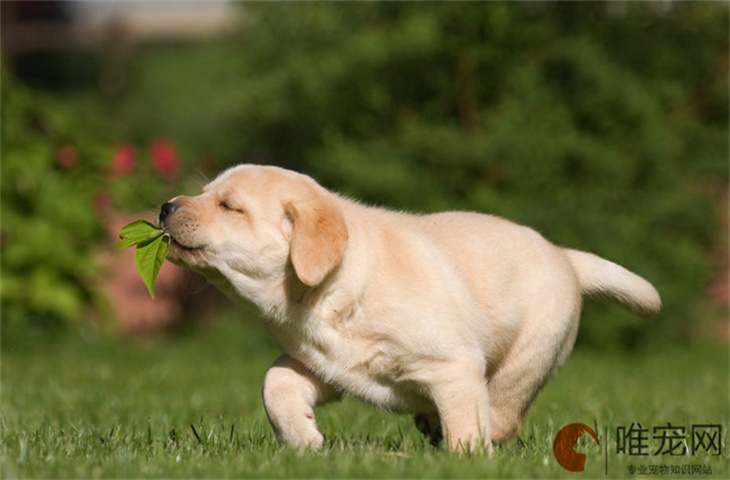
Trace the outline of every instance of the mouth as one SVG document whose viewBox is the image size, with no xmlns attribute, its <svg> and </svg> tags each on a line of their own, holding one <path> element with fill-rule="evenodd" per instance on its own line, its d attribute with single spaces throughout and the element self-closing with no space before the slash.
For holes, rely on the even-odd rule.
<svg viewBox="0 0 730 480">
<path fill-rule="evenodd" d="M 181 243 L 173 237 L 171 236 L 171 240 L 170 245 L 175 248 L 186 252 L 197 252 L 203 249 L 205 247 L 201 246 L 188 246 Z"/>
<path fill-rule="evenodd" d="M 179 251 L 192 253 L 201 251 L 205 246 L 195 246 L 187 245 L 181 242 L 175 238 L 175 236 L 158 221 L 157 223 L 159 227 L 163 229 L 170 237 L 170 245 L 171 249 Z"/>
<path fill-rule="evenodd" d="M 195 270 L 201 264 L 204 253 L 203 251 L 204 247 L 191 247 L 181 243 L 171 236 L 168 253 L 166 259 L 177 266 L 188 269 Z"/>
<path fill-rule="evenodd" d="M 161 221 L 158 216 L 155 223 L 160 228 L 170 237 L 170 245 L 169 255 L 173 258 L 181 256 L 179 255 L 189 256 L 189 254 L 197 254 L 205 249 L 205 245 L 193 245 L 180 241 L 173 233 L 166 223 L 167 222 Z"/>
</svg>

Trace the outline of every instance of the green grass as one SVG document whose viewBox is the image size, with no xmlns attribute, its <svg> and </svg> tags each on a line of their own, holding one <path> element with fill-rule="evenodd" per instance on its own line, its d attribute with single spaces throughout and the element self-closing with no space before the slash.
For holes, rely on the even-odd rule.
<svg viewBox="0 0 730 480">
<path fill-rule="evenodd" d="M 411 418 L 384 413 L 353 399 L 317 409 L 319 425 L 327 439 L 325 448 L 317 452 L 299 452 L 277 446 L 260 401 L 261 382 L 268 366 L 278 356 L 275 347 L 259 327 L 232 322 L 175 338 L 139 341 L 70 338 L 15 341 L 3 338 L 0 461 L 3 477 L 88 478 L 236 478 L 253 477 L 276 478 L 303 477 L 334 478 L 605 478 L 604 447 L 588 442 L 580 448 L 589 456 L 585 473 L 563 471 L 552 455 L 552 441 L 560 427 L 577 421 L 596 428 L 603 442 L 606 426 L 609 434 L 608 477 L 629 478 L 628 465 L 711 465 L 713 475 L 699 475 L 695 478 L 728 478 L 728 346 L 705 346 L 676 349 L 649 350 L 636 354 L 576 351 L 563 369 L 538 397 L 518 440 L 498 446 L 493 458 L 480 454 L 457 456 L 429 446 L 415 430 Z M 723 450 L 720 457 L 706 455 L 633 457 L 616 454 L 615 427 L 628 426 L 634 421 L 650 428 L 664 425 L 722 424 Z M 688 475 L 658 475 L 662 478 L 684 478 Z"/>
</svg>

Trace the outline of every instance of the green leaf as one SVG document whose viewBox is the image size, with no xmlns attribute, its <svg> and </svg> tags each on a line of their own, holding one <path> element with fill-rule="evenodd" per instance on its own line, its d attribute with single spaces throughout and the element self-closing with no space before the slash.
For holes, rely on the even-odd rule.
<svg viewBox="0 0 730 480">
<path fill-rule="evenodd" d="M 126 248 L 134 245 L 138 245 L 150 241 L 163 235 L 164 231 L 151 223 L 144 220 L 137 220 L 127 225 L 120 231 L 119 238 L 121 239 L 117 245 L 118 249 Z"/>
<path fill-rule="evenodd" d="M 138 271 L 148 290 L 154 300 L 154 283 L 167 254 L 171 238 L 168 233 L 163 233 L 143 243 L 138 244 L 135 254 L 135 261 Z"/>
<path fill-rule="evenodd" d="M 154 284 L 160 269 L 166 257 L 171 239 L 170 235 L 160 228 L 144 220 L 137 220 L 124 227 L 119 233 L 120 241 L 116 248 L 125 248 L 136 245 L 135 260 L 138 271 L 152 298 L 154 299 Z"/>
</svg>

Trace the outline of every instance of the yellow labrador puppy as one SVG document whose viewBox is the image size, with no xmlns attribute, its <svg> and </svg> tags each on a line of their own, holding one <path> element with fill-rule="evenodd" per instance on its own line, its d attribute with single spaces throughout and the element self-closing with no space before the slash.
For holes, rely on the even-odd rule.
<svg viewBox="0 0 730 480">
<path fill-rule="evenodd" d="M 252 302 L 261 310 L 267 328 L 284 353 L 267 372 L 262 390 L 265 409 L 280 443 L 298 447 L 320 447 L 324 440 L 316 424 L 313 407 L 339 398 L 345 392 L 389 411 L 414 414 L 418 428 L 436 444 L 442 436 L 450 449 L 486 446 L 517 434 L 537 393 L 566 360 L 577 336 L 582 293 L 599 293 L 619 302 L 640 315 L 654 314 L 662 307 L 659 295 L 649 282 L 619 266 L 592 254 L 554 246 L 534 230 L 494 216 L 463 211 L 415 215 L 366 206 L 326 190 L 308 176 L 275 167 L 243 165 L 225 171 L 196 197 L 180 196 L 163 205 L 157 222 L 172 238 L 169 260 L 201 273 L 226 294 Z"/>
</svg>

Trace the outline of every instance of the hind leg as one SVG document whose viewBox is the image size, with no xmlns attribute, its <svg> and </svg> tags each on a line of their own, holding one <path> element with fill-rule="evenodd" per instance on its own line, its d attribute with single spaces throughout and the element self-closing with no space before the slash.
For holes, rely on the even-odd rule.
<svg viewBox="0 0 730 480">
<path fill-rule="evenodd" d="M 517 436 L 520 431 L 532 403 L 539 391 L 555 374 L 564 363 L 571 351 L 576 337 L 578 325 L 578 309 L 564 317 L 563 328 L 550 332 L 541 332 L 532 336 L 526 336 L 518 340 L 498 369 L 488 380 L 490 396 L 490 419 L 492 440 L 498 442 Z"/>
</svg>

